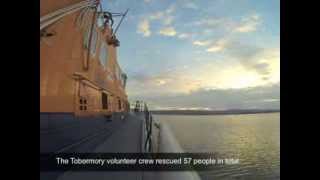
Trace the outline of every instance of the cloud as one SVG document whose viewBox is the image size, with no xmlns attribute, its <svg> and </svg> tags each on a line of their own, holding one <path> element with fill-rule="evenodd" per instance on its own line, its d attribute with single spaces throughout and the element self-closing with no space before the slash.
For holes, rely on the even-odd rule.
<svg viewBox="0 0 320 180">
<path fill-rule="evenodd" d="M 213 33 L 212 30 L 216 28 L 224 28 L 224 34 L 222 38 L 214 43 L 213 44 L 208 41 L 203 41 L 206 43 L 204 43 L 200 41 L 194 41 L 193 44 L 195 45 L 202 46 L 206 46 L 210 44 L 210 45 L 206 50 L 207 52 L 212 53 L 220 52 L 224 50 L 229 47 L 231 43 L 229 39 L 231 38 L 238 33 L 242 33 L 251 32 L 255 31 L 257 27 L 261 22 L 261 19 L 259 15 L 255 14 L 248 16 L 242 18 L 240 22 L 237 22 L 230 19 L 224 18 L 216 18 L 204 19 L 200 21 L 196 22 L 193 22 L 193 25 L 198 26 L 203 26 L 207 27 L 204 31 L 205 34 L 209 34 Z M 262 69 L 263 64 L 256 67 Z M 245 49 L 243 54 L 247 53 L 248 51 L 249 50 Z M 242 48 L 237 50 L 242 51 Z M 251 51 L 250 47 L 249 51 Z M 210 29 L 207 28 L 210 27 Z"/>
<path fill-rule="evenodd" d="M 130 80 L 128 80 L 128 92 L 131 92 L 131 95 L 140 94 L 150 95 L 179 93 L 183 92 L 185 93 L 199 88 L 200 82 L 192 77 L 186 76 L 184 72 L 187 67 L 180 67 L 180 69 L 174 68 L 176 69 L 168 69 L 161 72 L 152 74 L 148 74 L 145 72 L 137 72 L 133 74 L 130 74 Z"/>
<path fill-rule="evenodd" d="M 253 66 L 254 69 L 261 74 L 268 75 L 270 73 L 269 68 L 269 64 L 265 62 L 261 62 L 263 63 L 258 63 Z"/>
<path fill-rule="evenodd" d="M 274 72 L 279 72 L 279 68 L 273 68 L 273 62 L 268 63 L 268 68 L 272 71 L 267 76 L 269 80 L 265 81 L 260 78 L 266 75 L 260 76 L 256 69 L 247 67 L 241 64 L 234 63 L 222 65 L 221 63 L 210 62 L 210 63 L 195 65 L 191 65 L 192 69 L 184 66 L 161 70 L 160 72 L 151 74 L 144 71 L 138 72 L 133 74 L 129 74 L 130 79 L 128 82 L 128 92 L 130 92 L 130 96 L 136 96 L 140 94 L 142 95 L 149 96 L 158 95 L 169 96 L 173 94 L 185 94 L 194 92 L 200 89 L 245 89 L 249 87 L 253 87 L 264 86 L 270 84 L 279 83 L 280 78 Z"/>
<path fill-rule="evenodd" d="M 165 25 L 169 25 L 173 23 L 174 19 L 174 17 L 172 16 L 168 16 L 162 20 L 162 23 Z"/>
<path fill-rule="evenodd" d="M 228 47 L 230 42 L 228 41 L 231 41 L 227 38 L 225 37 L 220 39 L 219 39 L 214 42 L 210 40 L 201 41 L 197 40 L 198 41 L 193 41 L 193 45 L 200 46 L 206 46 L 209 47 L 205 50 L 210 53 L 214 53 L 219 52 L 224 50 Z"/>
<path fill-rule="evenodd" d="M 181 39 L 187 39 L 191 37 L 191 34 L 186 33 L 182 33 L 178 35 L 178 38 Z"/>
<path fill-rule="evenodd" d="M 173 20 L 174 22 L 174 17 L 171 15 L 165 13 L 165 12 L 160 11 L 155 13 L 154 13 L 149 16 L 149 20 L 152 21 L 159 20 L 161 21 L 163 25 L 168 25 L 172 24 Z"/>
<path fill-rule="evenodd" d="M 175 4 L 171 4 L 165 11 L 166 14 L 170 14 L 174 12 L 176 9 L 176 5 Z"/>
<path fill-rule="evenodd" d="M 145 3 L 150 3 L 152 1 L 150 0 L 144 0 Z"/>
<path fill-rule="evenodd" d="M 222 50 L 223 50 L 223 46 L 219 46 L 215 45 L 207 49 L 207 52 L 218 52 Z"/>
<path fill-rule="evenodd" d="M 150 25 L 148 19 L 143 19 L 140 23 L 139 21 L 138 28 L 137 32 L 141 34 L 145 37 L 149 37 L 151 34 Z"/>
<path fill-rule="evenodd" d="M 175 10 L 175 5 L 173 4 L 171 5 L 166 9 L 162 11 L 155 12 L 149 15 L 148 16 L 150 21 L 159 20 L 161 20 L 164 25 L 168 25 L 172 23 L 174 19 L 174 16 L 173 18 L 172 14 Z"/>
<path fill-rule="evenodd" d="M 186 24 L 187 27 L 192 27 L 196 26 L 204 28 L 210 28 L 210 30 L 216 30 L 221 29 L 227 32 L 243 33 L 254 32 L 261 23 L 261 17 L 257 14 L 252 14 L 250 15 L 245 16 L 239 21 L 237 21 L 231 18 L 225 17 L 209 17 L 200 19 Z"/>
<path fill-rule="evenodd" d="M 234 28 L 233 27 L 237 25 L 237 22 L 229 18 L 225 17 L 209 17 L 203 18 L 202 16 L 202 18 L 195 21 L 191 21 L 191 22 L 185 24 L 186 27 L 195 27 L 204 29 L 212 31 L 215 30 L 231 31 L 230 30 Z"/>
<path fill-rule="evenodd" d="M 280 63 L 280 49 L 276 48 L 263 48 L 258 46 L 254 44 L 250 44 L 243 42 L 231 37 L 226 36 L 220 39 L 213 43 L 210 43 L 210 41 L 194 41 L 193 44 L 200 46 L 206 46 L 210 44 L 206 50 L 207 52 L 212 53 L 222 52 L 223 50 L 225 56 L 233 59 L 238 61 L 242 66 L 248 70 L 252 70 L 256 72 L 260 75 L 263 80 L 267 81 L 273 79 L 272 81 L 276 81 L 276 79 L 279 79 Z"/>
<path fill-rule="evenodd" d="M 159 34 L 166 36 L 175 36 L 177 34 L 176 30 L 172 27 L 167 27 L 160 29 Z"/>
<path fill-rule="evenodd" d="M 276 48 L 263 48 L 255 45 L 251 45 L 238 42 L 234 41 L 228 45 L 227 51 L 228 55 L 229 55 L 240 62 L 242 66 L 248 69 L 249 70 L 253 70 L 260 74 L 264 81 L 265 80 L 270 80 L 271 77 L 274 80 L 279 79 L 280 65 L 280 49 Z"/>
<path fill-rule="evenodd" d="M 198 6 L 193 2 L 188 2 L 184 4 L 184 7 L 190 9 L 194 9 L 194 10 L 198 9 Z"/>
<path fill-rule="evenodd" d="M 200 46 L 206 46 L 210 44 L 211 42 L 207 40 L 206 41 L 202 41 L 196 40 L 198 41 L 193 41 L 193 45 Z"/>
<path fill-rule="evenodd" d="M 260 18 L 260 16 L 255 14 L 253 15 L 252 15 L 248 17 L 243 18 L 239 24 L 235 27 L 234 31 L 237 32 L 243 33 L 256 31 L 257 26 L 261 23 Z"/>
<path fill-rule="evenodd" d="M 176 5 L 172 4 L 167 9 L 146 15 L 145 16 L 138 24 L 137 29 L 137 33 L 141 34 L 145 37 L 149 37 L 152 33 L 150 29 L 150 24 L 154 21 L 160 21 L 163 25 L 168 26 L 172 24 L 174 20 L 174 16 L 170 15 L 175 11 L 175 6 Z M 176 32 L 174 31 L 172 27 L 162 28 L 160 35 L 161 34 L 170 36 L 174 36 Z"/>
<path fill-rule="evenodd" d="M 156 12 L 150 15 L 149 18 L 151 20 L 158 20 L 164 18 L 165 14 L 165 12 L 161 11 L 157 11 L 159 12 Z"/>
<path fill-rule="evenodd" d="M 163 79 L 158 79 L 157 81 L 157 85 L 160 86 L 167 84 L 167 81 Z"/>
<path fill-rule="evenodd" d="M 136 99 L 141 99 L 149 103 L 152 109 L 160 108 L 181 109 L 188 109 L 192 108 L 205 109 L 248 109 L 252 108 L 265 109 L 280 109 L 280 84 L 272 84 L 265 86 L 260 86 L 251 88 L 235 89 L 200 89 L 192 92 L 188 94 L 160 95 L 153 95 L 141 97 L 137 96 L 131 97 Z"/>
<path fill-rule="evenodd" d="M 225 49 L 228 45 L 228 41 L 225 39 L 221 39 L 219 40 L 211 46 L 205 51 L 209 52 L 219 52 Z"/>
<path fill-rule="evenodd" d="M 264 99 L 261 101 L 268 102 L 279 102 L 281 100 L 279 99 Z"/>
</svg>

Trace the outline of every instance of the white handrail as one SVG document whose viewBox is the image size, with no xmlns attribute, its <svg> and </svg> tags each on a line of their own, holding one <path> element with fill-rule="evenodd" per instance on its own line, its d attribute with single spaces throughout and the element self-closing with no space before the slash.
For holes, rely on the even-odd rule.
<svg viewBox="0 0 320 180">
<path fill-rule="evenodd" d="M 79 3 L 63 8 L 48 14 L 40 18 L 40 30 L 57 21 L 63 17 L 69 14 L 77 11 L 84 8 L 96 5 L 96 3 L 99 1 L 93 0 L 86 0 Z"/>
<path fill-rule="evenodd" d="M 160 126 L 159 149 L 159 153 L 184 153 L 183 149 L 180 145 L 173 133 L 172 130 L 166 122 L 161 121 Z M 196 171 L 172 171 L 168 172 L 164 171 L 162 172 L 158 172 L 157 176 L 159 176 L 158 180 L 201 180 L 200 176 L 199 175 Z"/>
</svg>

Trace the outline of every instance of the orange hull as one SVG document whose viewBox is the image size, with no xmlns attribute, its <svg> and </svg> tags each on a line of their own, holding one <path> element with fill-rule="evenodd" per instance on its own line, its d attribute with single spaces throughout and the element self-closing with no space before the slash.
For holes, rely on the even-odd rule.
<svg viewBox="0 0 320 180">
<path fill-rule="evenodd" d="M 110 25 L 99 25 L 97 21 L 97 13 L 91 9 L 85 12 L 82 10 L 69 14 L 51 25 L 45 28 L 40 38 L 40 112 L 71 112 L 77 115 L 83 115 L 110 114 L 114 112 L 124 112 L 129 110 L 129 104 L 125 90 L 126 76 L 120 69 L 117 58 L 117 45 L 110 43 L 112 31 Z M 41 9 L 40 16 L 45 15 L 58 9 L 79 2 L 79 0 L 66 0 L 62 1 L 48 0 L 43 0 L 41 3 Z"/>
</svg>

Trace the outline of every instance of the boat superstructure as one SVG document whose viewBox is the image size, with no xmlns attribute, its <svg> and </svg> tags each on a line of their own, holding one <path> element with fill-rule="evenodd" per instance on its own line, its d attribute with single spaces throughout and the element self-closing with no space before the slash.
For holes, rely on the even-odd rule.
<svg viewBox="0 0 320 180">
<path fill-rule="evenodd" d="M 50 0 L 41 0 L 40 17 L 40 111 L 42 113 L 71 113 L 77 116 L 95 115 L 99 114 L 108 115 L 118 112 L 126 112 L 130 109 L 125 89 L 127 77 L 120 67 L 117 57 L 117 48 L 120 44 L 114 33 L 112 14 L 99 10 L 99 1 L 67 0 L 62 1 Z"/>
</svg>

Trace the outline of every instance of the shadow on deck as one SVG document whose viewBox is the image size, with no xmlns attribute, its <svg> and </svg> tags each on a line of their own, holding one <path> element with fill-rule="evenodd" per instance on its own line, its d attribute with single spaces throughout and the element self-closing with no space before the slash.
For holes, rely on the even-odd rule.
<svg viewBox="0 0 320 180">
<path fill-rule="evenodd" d="M 103 117 L 85 118 L 77 119 L 67 115 L 56 115 L 49 117 L 51 118 L 45 117 L 42 113 L 42 118 L 40 117 L 41 124 L 40 133 L 40 152 L 92 152 L 115 153 L 119 152 L 126 153 L 141 153 L 142 129 L 142 115 L 138 114 L 129 113 L 124 120 L 120 118 L 121 114 L 115 115 L 110 121 Z M 82 180 L 92 179 L 96 180 L 109 179 L 115 180 L 126 179 L 142 179 L 143 173 L 141 172 L 123 172 L 125 171 L 112 172 L 108 171 L 104 172 L 70 172 L 41 172 L 39 177 L 43 180 L 52 180 L 56 179 L 63 180 Z M 60 118 L 58 119 L 52 119 L 54 118 Z"/>
</svg>

